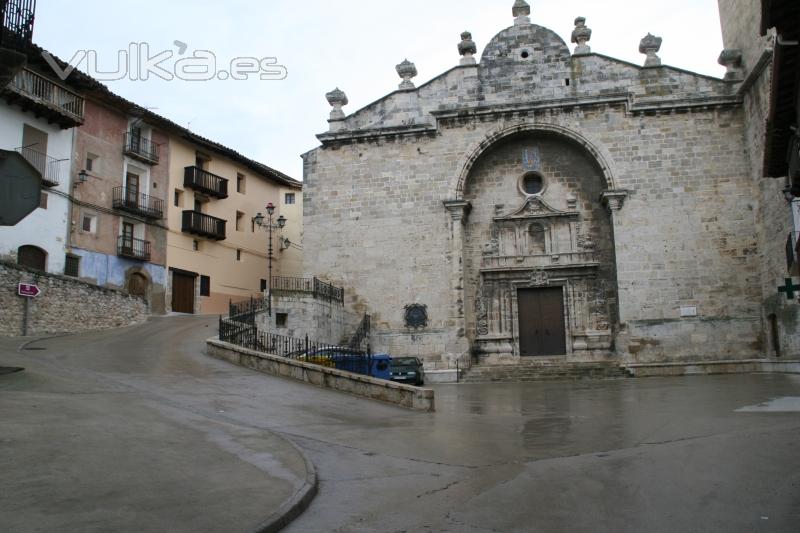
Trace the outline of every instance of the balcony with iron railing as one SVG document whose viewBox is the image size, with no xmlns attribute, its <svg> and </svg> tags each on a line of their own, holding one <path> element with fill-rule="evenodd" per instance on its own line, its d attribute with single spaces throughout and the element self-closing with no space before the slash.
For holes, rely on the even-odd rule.
<svg viewBox="0 0 800 533">
<path fill-rule="evenodd" d="M 120 235 L 118 238 L 118 243 L 117 252 L 119 256 L 137 260 L 149 262 L 151 259 L 151 244 L 149 241 L 138 239 L 124 235 Z"/>
<path fill-rule="evenodd" d="M 35 15 L 35 0 L 3 0 L 1 4 L 2 8 L 0 12 L 0 22 L 2 22 L 2 28 L 0 28 L 0 47 L 13 49 L 19 51 L 24 52 L 31 46 Z"/>
<path fill-rule="evenodd" d="M 228 197 L 228 180 L 219 176 L 204 170 L 196 166 L 190 166 L 185 168 L 184 183 L 184 187 L 189 187 L 212 196 L 223 199 Z"/>
<path fill-rule="evenodd" d="M 215 240 L 226 240 L 226 221 L 197 211 L 188 210 L 183 212 L 182 219 L 182 231 Z"/>
<path fill-rule="evenodd" d="M 120 186 L 113 189 L 113 208 L 150 218 L 159 219 L 163 218 L 163 200 L 139 193 L 137 190 Z"/>
<path fill-rule="evenodd" d="M 24 109 L 30 109 L 65 128 L 76 127 L 83 123 L 84 111 L 84 99 L 76 93 L 57 83 L 26 68 L 19 72 L 4 89 L 6 99 L 18 105 Z"/>
<path fill-rule="evenodd" d="M 55 187 L 59 185 L 62 164 L 67 160 L 59 160 L 49 156 L 41 152 L 28 147 L 21 147 L 14 149 L 19 153 L 34 167 L 40 172 L 42 179 L 42 185 L 46 187 Z"/>
<path fill-rule="evenodd" d="M 124 142 L 123 153 L 128 156 L 148 164 L 155 165 L 159 163 L 160 155 L 160 145 L 145 137 L 140 134 L 129 132 L 125 132 L 124 137 Z"/>
</svg>

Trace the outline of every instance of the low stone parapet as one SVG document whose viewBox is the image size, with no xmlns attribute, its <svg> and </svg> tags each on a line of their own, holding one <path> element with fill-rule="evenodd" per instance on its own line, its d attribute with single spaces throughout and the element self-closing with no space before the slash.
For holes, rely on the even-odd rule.
<svg viewBox="0 0 800 533">
<path fill-rule="evenodd" d="M 415 387 L 361 375 L 247 349 L 212 338 L 207 341 L 207 349 L 208 355 L 248 368 L 275 376 L 288 378 L 307 383 L 323 388 L 343 392 L 357 396 L 389 403 L 409 409 L 431 412 L 435 410 L 433 390 Z"/>
</svg>

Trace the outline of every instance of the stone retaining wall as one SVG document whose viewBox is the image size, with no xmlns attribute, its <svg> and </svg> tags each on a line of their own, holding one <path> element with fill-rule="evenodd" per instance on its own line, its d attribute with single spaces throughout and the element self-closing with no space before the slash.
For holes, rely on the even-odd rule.
<svg viewBox="0 0 800 533">
<path fill-rule="evenodd" d="M 430 412 L 435 410 L 433 391 L 374 378 L 253 351 L 214 338 L 207 341 L 207 351 L 208 355 L 248 368 L 271 375 L 290 378 L 320 387 L 393 404 L 410 409 Z"/>
<path fill-rule="evenodd" d="M 148 315 L 145 301 L 121 291 L 99 287 L 76 279 L 30 269 L 8 262 L 0 261 L 0 336 L 40 335 L 58 333 L 71 333 L 128 326 L 144 321 Z M 42 292 L 38 297 L 29 299 L 18 296 L 18 283 L 36 284 Z M 27 321 L 26 316 L 26 299 L 27 303 Z"/>
</svg>

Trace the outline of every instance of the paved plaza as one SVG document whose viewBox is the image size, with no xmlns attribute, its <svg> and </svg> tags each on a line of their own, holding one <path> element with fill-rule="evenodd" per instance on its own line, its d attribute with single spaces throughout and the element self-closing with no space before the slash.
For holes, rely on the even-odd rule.
<svg viewBox="0 0 800 533">
<path fill-rule="evenodd" d="M 282 511 L 318 476 L 319 493 L 287 532 L 508 531 L 676 532 L 680 531 L 797 532 L 800 522 L 800 375 L 743 375 L 685 378 L 486 385 L 436 386 L 437 413 L 426 414 L 408 411 L 245 370 L 204 356 L 204 339 L 215 335 L 215 318 L 169 317 L 121 330 L 39 340 L 9 339 L 0 341 L 0 366 L 25 366 L 24 372 L 0 375 L 0 466 L 4 471 L 0 505 L 0 523 L 5 531 L 250 531 Z"/>
</svg>

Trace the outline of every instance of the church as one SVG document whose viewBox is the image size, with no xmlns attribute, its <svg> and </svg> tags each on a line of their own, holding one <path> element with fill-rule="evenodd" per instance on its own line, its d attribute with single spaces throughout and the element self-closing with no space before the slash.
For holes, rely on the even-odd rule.
<svg viewBox="0 0 800 533">
<path fill-rule="evenodd" d="M 765 212 L 789 213 L 779 187 L 761 185 L 748 128 L 748 91 L 759 85 L 748 78 L 741 50 L 725 50 L 719 59 L 729 70 L 723 80 L 663 65 L 658 55 L 662 38 L 648 34 L 641 39 L 642 64 L 633 64 L 591 51 L 588 21 L 578 16 L 569 44 L 556 33 L 532 22 L 530 5 L 519 0 L 512 6 L 513 25 L 494 36 L 477 58 L 477 46 L 469 32 L 461 34 L 459 65 L 420 86 L 415 86 L 416 65 L 406 60 L 395 67 L 402 81 L 398 90 L 361 109 L 346 115 L 347 95 L 338 88 L 326 95 L 331 107 L 330 130 L 317 136 L 322 145 L 304 155 L 305 273 L 345 287 L 347 308 L 355 315 L 371 315 L 373 349 L 422 359 L 429 370 L 450 371 L 475 365 L 512 365 L 527 361 L 670 363 L 766 358 L 798 351 L 796 301 L 788 301 L 776 288 L 786 279 L 783 239 L 762 244 Z"/>
</svg>

